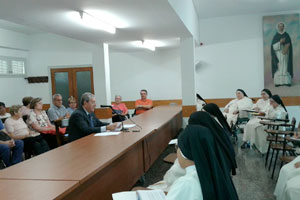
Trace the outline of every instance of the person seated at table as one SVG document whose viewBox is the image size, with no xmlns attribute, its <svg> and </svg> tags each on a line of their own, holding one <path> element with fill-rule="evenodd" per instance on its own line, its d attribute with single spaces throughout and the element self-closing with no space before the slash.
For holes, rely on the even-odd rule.
<svg viewBox="0 0 300 200">
<path fill-rule="evenodd" d="M 2 159 L 7 168 L 8 167 L 15 164 L 16 164 L 22 161 L 22 156 L 24 144 L 22 140 L 15 140 L 9 137 L 6 132 L 4 128 L 4 126 L 1 120 L 0 121 L 0 159 Z"/>
<path fill-rule="evenodd" d="M 22 100 L 23 105 L 20 110 L 20 111 L 22 114 L 22 116 L 29 116 L 31 110 L 30 107 L 30 103 L 33 98 L 34 97 L 30 97 L 30 96 L 28 97 L 24 97 Z"/>
<path fill-rule="evenodd" d="M 27 121 L 28 126 L 31 132 L 37 133 L 41 133 L 43 137 L 47 142 L 51 150 L 52 149 L 56 147 L 57 147 L 56 136 L 56 129 L 54 125 L 52 125 L 46 113 L 43 109 L 43 105 L 42 100 L 41 98 L 34 98 L 31 102 L 30 107 L 32 110 Z M 46 150 L 46 147 L 44 147 L 44 150 Z"/>
<path fill-rule="evenodd" d="M 224 130 L 228 132 L 229 135 L 231 135 L 231 129 L 220 109 L 217 104 L 212 103 L 210 103 L 203 106 L 202 110 L 207 112 L 212 115 L 213 118 L 221 125 Z"/>
<path fill-rule="evenodd" d="M 10 114 L 6 112 L 6 108 L 5 103 L 1 102 L 0 103 L 0 119 L 5 119 L 11 117 L 11 115 Z"/>
<path fill-rule="evenodd" d="M 115 98 L 115 103 L 111 105 L 114 110 L 112 116 L 112 121 L 114 122 L 118 122 L 126 120 L 126 115 L 128 114 L 128 110 L 125 104 L 121 102 L 122 98 L 120 95 L 116 95 Z M 116 113 L 114 113 L 115 110 Z"/>
<path fill-rule="evenodd" d="M 80 103 L 80 107 L 72 113 L 71 117 L 70 117 L 68 129 L 69 137 L 70 141 L 74 141 L 81 138 L 93 133 L 97 133 L 104 132 L 108 130 L 112 131 L 116 129 L 117 128 L 117 124 L 115 123 L 110 125 L 107 123 L 102 122 L 98 119 L 96 117 L 94 113 L 94 112 L 96 105 L 96 100 L 94 94 L 87 92 L 82 95 Z"/>
<path fill-rule="evenodd" d="M 59 94 L 54 94 L 52 98 L 52 103 L 51 107 L 48 111 L 48 116 L 50 121 L 52 122 L 59 121 L 63 119 L 68 119 L 70 116 L 69 112 L 67 110 L 63 104 L 62 96 Z"/>
<path fill-rule="evenodd" d="M 267 138 L 267 134 L 265 131 L 265 127 L 261 124 L 259 119 L 256 123 L 255 127 L 251 133 L 250 140 L 251 145 L 253 145 L 261 152 L 259 153 L 265 154 L 267 151 L 269 144 L 269 142 L 265 139 Z M 282 119 L 286 119 L 287 115 L 287 111 L 281 99 L 278 95 L 273 95 L 270 99 L 270 105 L 271 105 L 267 111 L 265 117 L 270 118 Z"/>
<path fill-rule="evenodd" d="M 213 133 L 214 137 L 222 150 L 226 156 L 223 158 L 226 160 L 228 173 L 231 171 L 234 176 L 236 173 L 236 169 L 237 165 L 235 159 L 235 153 L 231 142 L 228 136 L 227 130 L 221 127 L 220 125 L 210 113 L 201 111 L 193 113 L 190 117 L 188 122 L 188 126 L 193 125 L 200 125 L 209 129 Z M 177 179 L 185 175 L 185 172 L 180 166 L 177 158 L 171 168 L 167 172 L 163 178 L 163 180 L 155 184 L 150 186 L 149 189 L 162 189 L 167 193 Z"/>
<path fill-rule="evenodd" d="M 292 161 L 281 168 L 279 176 L 274 193 L 274 196 L 275 194 L 277 200 L 298 200 L 300 196 L 300 156 L 298 156 Z"/>
<path fill-rule="evenodd" d="M 77 108 L 77 103 L 76 99 L 72 96 L 68 98 L 68 103 L 69 107 L 67 108 L 67 112 L 71 115 Z"/>
<path fill-rule="evenodd" d="M 176 200 L 191 199 L 200 200 L 204 199 L 233 200 L 238 199 L 234 184 L 231 179 L 230 170 L 231 164 L 229 164 L 232 160 L 229 150 L 222 140 L 223 135 L 213 129 L 208 128 L 199 124 L 198 117 L 204 117 L 211 120 L 208 122 L 213 122 L 213 120 L 208 113 L 202 112 L 192 113 L 189 122 L 189 124 L 183 132 L 178 136 L 178 146 L 177 155 L 179 166 L 186 171 L 185 175 L 180 177 L 173 183 L 168 192 L 166 198 L 168 200 Z M 212 123 L 218 127 L 217 122 L 216 122 Z"/>
<path fill-rule="evenodd" d="M 244 90 L 240 89 L 237 89 L 236 94 L 236 98 L 231 101 L 226 105 L 223 113 L 226 118 L 229 125 L 233 122 L 234 125 L 237 121 L 238 115 L 240 118 L 244 118 L 248 117 L 247 113 L 246 112 L 242 110 L 251 109 L 253 105 L 252 99 L 250 99 L 247 95 Z"/>
<path fill-rule="evenodd" d="M 17 140 L 23 140 L 24 144 L 24 148 L 25 152 L 29 152 L 33 151 L 35 155 L 38 155 L 45 152 L 49 150 L 48 144 L 47 143 L 40 134 L 40 133 L 34 131 L 30 131 L 28 127 L 22 118 L 21 106 L 19 105 L 14 105 L 10 107 L 10 113 L 12 117 L 7 119 L 5 122 L 5 128 L 8 134 L 12 139 Z"/>
<path fill-rule="evenodd" d="M 262 98 L 258 100 L 256 104 L 253 106 L 253 110 L 255 110 L 258 114 L 259 112 L 259 116 L 265 116 L 267 111 L 271 105 L 270 104 L 270 99 L 272 95 L 271 91 L 267 89 L 263 89 L 261 92 L 261 96 Z M 255 130 L 259 125 L 260 127 L 260 120 L 257 116 L 253 116 L 248 122 L 244 128 L 243 142 L 244 142 L 241 147 L 243 149 L 247 147 L 250 147 L 249 143 L 251 139 L 251 135 L 254 135 Z"/>
<path fill-rule="evenodd" d="M 196 109 L 197 111 L 201 111 L 204 105 L 205 106 L 207 104 L 205 100 L 197 93 L 196 96 Z"/>
<path fill-rule="evenodd" d="M 141 99 L 137 100 L 136 101 L 135 103 L 136 115 L 138 115 L 147 111 L 148 110 L 153 108 L 153 105 L 152 100 L 148 99 L 147 98 L 148 93 L 147 90 L 143 89 L 140 91 Z"/>
</svg>

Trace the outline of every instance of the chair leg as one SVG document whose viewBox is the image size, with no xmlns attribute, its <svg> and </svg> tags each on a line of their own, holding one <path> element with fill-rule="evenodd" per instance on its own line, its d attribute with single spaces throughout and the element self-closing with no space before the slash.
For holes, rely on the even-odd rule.
<svg viewBox="0 0 300 200">
<path fill-rule="evenodd" d="M 274 154 L 274 150 L 273 149 L 271 158 L 268 169 L 270 171 L 273 158 Z"/>
<path fill-rule="evenodd" d="M 270 141 L 269 144 L 268 149 L 265 162 L 265 167 L 267 167 L 267 164 L 269 156 L 271 143 Z"/>
<path fill-rule="evenodd" d="M 273 179 L 276 166 L 276 162 L 278 157 L 279 151 L 277 150 L 275 158 L 274 163 L 272 174 L 271 178 Z"/>
</svg>

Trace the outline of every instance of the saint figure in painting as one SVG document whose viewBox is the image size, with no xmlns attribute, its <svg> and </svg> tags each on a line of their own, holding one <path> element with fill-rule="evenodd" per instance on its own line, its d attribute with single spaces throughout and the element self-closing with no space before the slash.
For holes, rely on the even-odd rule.
<svg viewBox="0 0 300 200">
<path fill-rule="evenodd" d="M 291 39 L 288 33 L 285 32 L 285 24 L 281 22 L 277 26 L 278 31 L 273 38 L 271 47 L 272 67 L 272 76 L 274 80 L 274 83 L 276 87 L 281 86 L 291 86 L 292 84 L 293 72 L 293 52 Z"/>
</svg>

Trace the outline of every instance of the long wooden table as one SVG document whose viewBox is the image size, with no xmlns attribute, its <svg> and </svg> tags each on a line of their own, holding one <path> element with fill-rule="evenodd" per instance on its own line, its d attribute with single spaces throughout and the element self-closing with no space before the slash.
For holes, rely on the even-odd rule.
<svg viewBox="0 0 300 200">
<path fill-rule="evenodd" d="M 111 193 L 132 189 L 131 188 L 136 182 L 150 167 L 167 146 L 169 141 L 176 136 L 182 125 L 182 110 L 180 106 L 160 106 L 132 118 L 133 121 L 142 127 L 141 132 L 132 132 L 132 129 L 139 129 L 136 127 L 132 128 L 130 132 L 124 132 L 117 136 L 96 137 L 92 135 L 85 137 L 18 164 L 0 171 L 0 180 L 17 180 L 48 181 L 76 181 L 80 184 L 65 192 L 62 199 L 112 199 Z M 18 192 L 18 188 L 14 187 L 15 192 Z M 124 123 L 131 124 L 129 120 Z"/>
</svg>

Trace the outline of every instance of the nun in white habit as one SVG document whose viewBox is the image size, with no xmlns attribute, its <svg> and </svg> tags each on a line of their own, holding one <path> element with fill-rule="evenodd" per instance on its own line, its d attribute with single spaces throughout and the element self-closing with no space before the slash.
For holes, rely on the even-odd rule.
<svg viewBox="0 0 300 200">
<path fill-rule="evenodd" d="M 266 113 L 266 117 L 268 118 L 285 119 L 286 119 L 287 113 L 287 111 L 281 99 L 278 95 L 273 95 L 270 99 L 270 106 Z M 267 133 L 264 131 L 265 127 L 261 124 L 255 128 L 255 132 L 251 135 L 251 141 L 250 139 L 251 144 L 255 145 L 256 148 L 263 154 L 265 154 L 267 151 L 269 143 L 268 143 L 266 139 L 267 137 Z"/>
<path fill-rule="evenodd" d="M 237 89 L 236 94 L 236 99 L 234 99 L 231 101 L 226 105 L 223 113 L 227 120 L 227 122 L 230 126 L 232 121 L 234 125 L 237 121 L 238 116 L 242 118 L 247 118 L 248 116 L 248 114 L 244 111 L 243 110 L 251 109 L 253 107 L 253 103 L 252 101 L 247 95 L 244 90 L 240 89 Z"/>
<path fill-rule="evenodd" d="M 267 89 L 263 89 L 261 92 L 261 96 L 262 98 L 258 100 L 256 104 L 254 105 L 252 109 L 261 114 L 259 115 L 266 115 L 266 113 L 270 106 L 270 99 L 272 95 L 271 91 Z M 260 119 L 257 117 L 255 116 L 251 118 L 244 128 L 243 142 L 244 142 L 241 147 L 242 149 L 247 147 L 248 146 L 247 143 L 251 140 L 251 136 L 254 135 L 255 131 L 255 129 L 261 125 L 259 122 L 260 122 Z"/>
<path fill-rule="evenodd" d="M 291 162 L 287 164 L 282 167 L 280 173 L 276 186 L 274 193 L 274 196 L 275 194 L 277 200 L 298 200 L 300 197 L 300 156 L 296 158 Z"/>
</svg>

